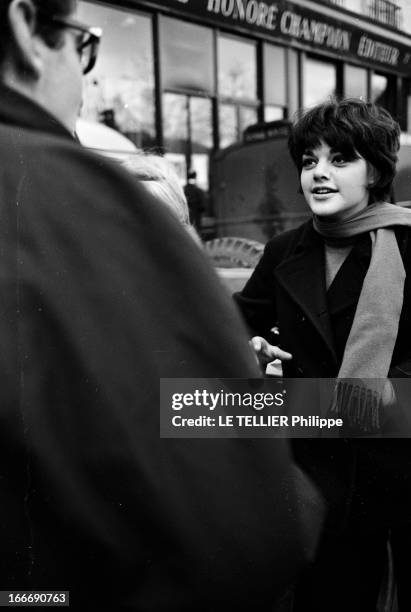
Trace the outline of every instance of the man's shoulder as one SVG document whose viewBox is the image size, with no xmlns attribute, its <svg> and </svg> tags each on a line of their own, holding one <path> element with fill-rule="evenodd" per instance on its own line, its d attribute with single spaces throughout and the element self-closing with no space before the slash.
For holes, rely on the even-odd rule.
<svg viewBox="0 0 411 612">
<path fill-rule="evenodd" d="M 87 208 L 94 202 L 99 201 L 102 207 L 104 201 L 110 201 L 113 205 L 123 200 L 128 209 L 130 199 L 149 200 L 145 190 L 140 187 L 134 177 L 117 162 L 85 148 L 73 139 L 17 126 L 0 125 L 0 153 L 5 161 L 3 170 L 8 179 L 9 190 L 18 185 L 30 191 L 31 197 L 37 201 L 54 206 L 53 198 L 63 201 L 71 201 Z M 48 197 L 44 197 L 46 192 Z"/>
<path fill-rule="evenodd" d="M 0 148 L 10 148 L 10 155 L 19 156 L 22 162 L 29 163 L 31 159 L 34 163 L 40 159 L 48 158 L 56 164 L 62 165 L 68 161 L 68 157 L 72 156 L 73 161 L 78 160 L 78 166 L 82 163 L 115 166 L 113 162 L 107 158 L 84 147 L 76 140 L 68 135 L 64 136 L 54 133 L 32 129 L 23 126 L 13 125 L 9 125 L 0 123 Z"/>
</svg>

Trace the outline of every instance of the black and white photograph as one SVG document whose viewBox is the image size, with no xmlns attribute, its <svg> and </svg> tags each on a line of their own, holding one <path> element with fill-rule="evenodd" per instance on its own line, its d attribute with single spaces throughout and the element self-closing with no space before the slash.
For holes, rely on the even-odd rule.
<svg viewBox="0 0 411 612">
<path fill-rule="evenodd" d="M 0 607 L 42 607 L 143 612 L 411 612 L 411 0 L 0 0 Z"/>
</svg>

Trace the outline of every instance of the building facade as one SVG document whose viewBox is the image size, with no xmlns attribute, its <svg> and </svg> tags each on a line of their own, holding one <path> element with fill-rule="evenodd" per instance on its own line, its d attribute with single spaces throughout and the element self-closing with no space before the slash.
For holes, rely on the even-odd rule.
<svg viewBox="0 0 411 612">
<path fill-rule="evenodd" d="M 189 168 L 197 170 L 198 184 L 207 190 L 209 179 L 209 153 L 241 140 L 244 128 L 257 122 L 291 118 L 297 109 L 310 106 L 333 95 L 362 97 L 384 105 L 398 119 L 404 132 L 411 131 L 411 8 L 408 1 L 398 2 L 383 0 L 340 0 L 317 2 L 302 0 L 122 0 L 115 2 L 80 1 L 79 17 L 90 24 L 104 27 L 104 34 L 98 63 L 86 81 L 82 115 L 85 120 L 102 123 L 122 133 L 138 147 L 162 150 L 173 160 L 183 181 Z"/>
</svg>

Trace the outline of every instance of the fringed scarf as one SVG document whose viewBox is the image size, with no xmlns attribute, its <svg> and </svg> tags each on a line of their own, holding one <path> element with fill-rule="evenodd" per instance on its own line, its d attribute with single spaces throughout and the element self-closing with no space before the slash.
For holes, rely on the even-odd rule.
<svg viewBox="0 0 411 612">
<path fill-rule="evenodd" d="M 411 226 L 411 210 L 382 202 L 371 204 L 361 211 L 341 222 L 326 222 L 314 216 L 314 227 L 318 233 L 326 239 L 334 239 L 354 237 L 369 232 L 372 243 L 372 251 L 370 264 L 364 279 L 353 322 L 346 344 L 335 392 L 330 411 L 344 417 L 352 431 L 371 433 L 380 430 L 380 409 L 382 402 L 387 401 L 387 377 L 396 341 L 402 307 L 405 278 L 405 270 L 392 226 Z"/>
</svg>

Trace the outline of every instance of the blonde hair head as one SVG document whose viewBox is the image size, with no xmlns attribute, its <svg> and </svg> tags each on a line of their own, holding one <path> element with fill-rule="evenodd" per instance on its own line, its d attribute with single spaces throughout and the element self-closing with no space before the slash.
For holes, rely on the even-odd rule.
<svg viewBox="0 0 411 612">
<path fill-rule="evenodd" d="M 189 225 L 189 211 L 185 194 L 180 182 L 177 174 L 171 162 L 162 156 L 143 152 L 139 152 L 127 158 L 123 163 L 124 167 L 130 171 L 137 179 L 143 183 L 147 190 L 169 207 L 183 225 Z"/>
</svg>

